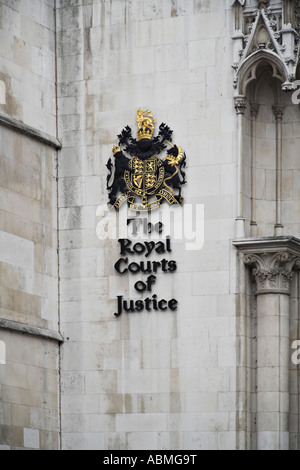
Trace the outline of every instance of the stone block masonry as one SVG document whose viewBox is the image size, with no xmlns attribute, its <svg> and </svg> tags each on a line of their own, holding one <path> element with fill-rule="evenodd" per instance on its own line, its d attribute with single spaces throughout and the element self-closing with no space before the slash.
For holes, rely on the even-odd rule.
<svg viewBox="0 0 300 470">
<path fill-rule="evenodd" d="M 234 304 L 226 301 L 234 291 L 230 279 L 230 247 L 223 228 L 232 225 L 234 174 L 226 170 L 232 162 L 232 128 L 220 124 L 235 110 L 221 104 L 224 97 L 231 97 L 230 81 L 222 85 L 223 99 L 217 88 L 217 77 L 227 73 L 228 57 L 220 48 L 227 39 L 226 18 L 227 10 L 224 2 L 172 1 L 134 2 L 95 1 L 90 4 L 58 2 L 58 35 L 60 44 L 58 64 L 59 73 L 58 94 L 59 125 L 62 144 L 59 187 L 61 300 L 61 329 L 66 341 L 62 347 L 62 448 L 134 449 L 145 448 L 235 448 L 233 400 L 235 360 L 235 339 Z M 96 235 L 97 207 L 107 202 L 105 165 L 117 140 L 117 135 L 127 123 L 135 133 L 136 110 L 140 108 L 152 110 L 158 122 L 166 122 L 174 131 L 174 141 L 183 147 L 188 157 L 187 184 L 184 190 L 187 203 L 205 203 L 206 241 L 211 257 L 205 251 L 193 252 L 182 251 L 182 244 L 172 240 L 172 252 L 166 257 L 167 261 L 178 259 L 176 272 L 157 280 L 157 299 L 177 299 L 179 304 L 175 311 L 140 311 L 114 316 L 117 295 L 136 300 L 145 298 L 133 288 L 137 277 L 118 274 L 113 267 L 120 258 L 116 240 L 99 240 Z M 148 260 L 142 253 L 138 261 Z M 121 271 L 129 264 L 120 264 Z M 130 262 L 137 261 L 129 254 Z"/>
<path fill-rule="evenodd" d="M 0 271 L 0 449 L 127 450 L 215 450 L 299 447 L 299 383 L 296 365 L 290 363 L 289 346 L 299 340 L 299 263 L 294 260 L 299 251 L 299 116 L 290 94 L 281 92 L 281 78 L 288 88 L 293 75 L 298 58 L 293 29 L 282 27 L 286 18 L 298 29 L 298 12 L 290 9 L 296 2 L 209 0 L 0 0 Z M 186 184 L 182 186 L 183 206 L 164 204 L 176 227 L 188 207 L 204 209 L 204 226 L 190 224 L 198 245 L 183 232 L 178 238 L 165 231 L 158 245 L 150 233 L 148 240 L 130 233 L 116 238 L 99 236 L 99 227 L 108 210 L 107 163 L 123 129 L 129 125 L 135 138 L 137 109 L 150 110 L 156 118 L 154 136 L 163 122 L 173 130 L 172 143 L 180 145 L 186 154 Z M 270 42 L 264 45 L 260 38 L 270 35 Z M 283 15 L 283 3 L 290 5 Z M 142 217 L 136 211 L 130 217 Z M 149 212 L 141 215 L 150 220 Z"/>
<path fill-rule="evenodd" d="M 59 386 L 58 374 L 59 364 L 59 344 L 62 340 L 58 323 L 58 249 L 57 216 L 57 149 L 61 147 L 56 133 L 55 22 L 54 1 L 30 1 L 0 1 L 0 36 L 2 46 L 0 56 L 0 341 L 1 345 L 0 386 L 1 393 L 0 449 L 60 449 Z"/>
</svg>

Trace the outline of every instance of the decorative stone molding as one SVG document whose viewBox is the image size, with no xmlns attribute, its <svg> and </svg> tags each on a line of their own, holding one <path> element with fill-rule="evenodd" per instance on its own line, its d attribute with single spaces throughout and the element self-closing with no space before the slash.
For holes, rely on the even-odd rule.
<svg viewBox="0 0 300 470">
<path fill-rule="evenodd" d="M 244 264 L 252 269 L 252 278 L 256 285 L 256 295 L 269 293 L 290 294 L 290 283 L 293 278 L 294 270 L 300 269 L 300 240 L 293 237 L 269 237 L 271 238 L 251 239 L 237 240 L 233 242 L 243 257 Z"/>
<path fill-rule="evenodd" d="M 300 55 L 300 7 L 297 1 L 291 0 L 284 0 L 280 3 L 276 1 L 257 0 L 255 7 L 248 1 L 241 2 L 236 0 L 232 4 L 235 20 L 235 30 L 232 38 L 234 42 L 234 79 L 233 84 L 237 94 L 245 94 L 246 85 L 256 77 L 256 69 L 261 60 L 267 60 L 273 68 L 273 76 L 281 80 L 283 90 L 293 90 L 293 83 L 296 79 L 296 71 Z"/>
<path fill-rule="evenodd" d="M 260 105 L 254 102 L 250 103 L 251 123 L 251 220 L 250 224 L 251 228 L 251 235 L 255 235 L 257 227 L 256 218 L 256 170 L 255 166 L 256 160 L 256 120 L 258 113 Z"/>
<path fill-rule="evenodd" d="M 290 288 L 290 282 L 293 278 L 292 265 L 292 258 L 286 253 L 275 253 L 277 254 L 251 255 L 245 255 L 244 262 L 245 264 L 253 267 L 252 272 L 252 277 L 256 284 L 256 293 L 258 294 L 268 292 L 284 293 L 289 294 Z"/>
<path fill-rule="evenodd" d="M 54 341 L 58 343 L 63 343 L 64 341 L 63 337 L 59 332 L 39 327 L 36 327 L 21 323 L 1 318 L 0 319 L 0 329 L 4 329 L 10 331 L 15 331 L 20 333 L 40 337 L 38 338 Z"/>
<path fill-rule="evenodd" d="M 259 110 L 259 106 L 261 105 L 255 103 L 251 103 L 250 105 L 250 109 L 251 115 L 253 118 L 256 118 Z"/>
<path fill-rule="evenodd" d="M 245 1 L 247 0 L 234 0 L 232 3 L 232 7 L 234 7 L 235 23 L 235 30 L 237 31 L 241 29 L 241 16 L 242 8 L 245 4 Z"/>
<path fill-rule="evenodd" d="M 266 8 L 266 7 L 269 3 L 269 0 L 258 0 L 258 7 L 259 9 Z"/>
<path fill-rule="evenodd" d="M 273 106 L 273 110 L 276 120 L 278 120 L 282 121 L 283 115 L 284 115 L 285 107 L 286 106 Z"/>
<path fill-rule="evenodd" d="M 53 148 L 57 150 L 61 150 L 63 144 L 57 138 L 36 129 L 30 126 L 7 115 L 0 112 L 0 126 L 4 126 L 15 131 L 25 135 L 29 137 Z"/>
<path fill-rule="evenodd" d="M 234 104 L 236 111 L 237 114 L 244 114 L 246 109 L 247 104 L 247 100 L 245 96 L 241 95 L 234 97 Z"/>
</svg>

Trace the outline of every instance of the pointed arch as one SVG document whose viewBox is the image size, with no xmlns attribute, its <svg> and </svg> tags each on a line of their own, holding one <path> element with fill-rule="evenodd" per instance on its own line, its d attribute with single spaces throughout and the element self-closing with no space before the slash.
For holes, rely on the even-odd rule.
<svg viewBox="0 0 300 470">
<path fill-rule="evenodd" d="M 257 71 L 259 67 L 262 63 L 268 63 L 272 68 L 272 76 L 278 79 L 283 85 L 288 79 L 288 71 L 285 65 L 279 58 L 276 54 L 271 51 L 267 50 L 261 50 L 255 52 L 248 57 L 242 64 L 238 70 L 239 80 L 239 86 L 238 91 L 240 95 L 246 95 L 247 85 L 248 87 L 249 83 L 258 78 L 257 75 Z"/>
</svg>

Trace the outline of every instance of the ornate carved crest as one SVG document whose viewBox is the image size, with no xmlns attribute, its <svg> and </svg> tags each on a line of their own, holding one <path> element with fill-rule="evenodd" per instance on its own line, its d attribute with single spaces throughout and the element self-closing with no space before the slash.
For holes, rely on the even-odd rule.
<svg viewBox="0 0 300 470">
<path fill-rule="evenodd" d="M 117 209 L 126 201 L 130 208 L 137 211 L 150 211 L 159 207 L 165 200 L 170 204 L 182 204 L 181 186 L 186 183 L 184 168 L 186 164 L 186 156 L 181 147 L 172 144 L 172 130 L 163 122 L 159 127 L 159 135 L 153 138 L 155 119 L 151 111 L 138 109 L 136 120 L 138 124 L 137 139 L 132 138 L 130 126 L 125 127 L 118 137 L 118 145 L 113 147 L 114 165 L 110 157 L 106 165 L 109 171 L 107 178 L 107 189 L 109 193 L 109 203 Z M 157 155 L 167 148 L 165 143 L 169 145 L 165 158 L 160 159 Z"/>
</svg>

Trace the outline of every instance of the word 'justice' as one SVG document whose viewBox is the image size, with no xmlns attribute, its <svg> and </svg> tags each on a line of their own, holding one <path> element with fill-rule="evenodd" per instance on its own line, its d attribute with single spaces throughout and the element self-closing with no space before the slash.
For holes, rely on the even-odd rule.
<svg viewBox="0 0 300 470">
<path fill-rule="evenodd" d="M 133 274 L 150 274 L 145 281 L 139 280 L 135 282 L 134 287 L 137 292 L 142 293 L 147 292 L 148 296 L 144 299 L 132 300 L 124 300 L 122 296 L 117 296 L 117 311 L 114 315 L 119 317 L 123 311 L 128 312 L 156 311 L 177 310 L 178 301 L 174 299 L 168 300 L 162 299 L 158 299 L 156 294 L 152 294 L 152 287 L 156 282 L 157 278 L 155 274 L 160 273 L 174 273 L 177 268 L 176 261 L 163 258 L 159 260 L 148 260 L 150 254 L 165 255 L 172 252 L 171 245 L 171 241 L 170 237 L 166 237 L 164 241 L 149 241 L 133 243 L 132 241 L 126 238 L 119 239 L 120 251 L 121 258 L 115 263 L 114 267 L 118 274 L 123 275 L 130 273 Z M 144 256 L 145 259 L 138 261 L 132 261 L 130 257 L 135 255 L 138 256 Z M 160 234 L 164 228 L 160 227 Z"/>
</svg>

